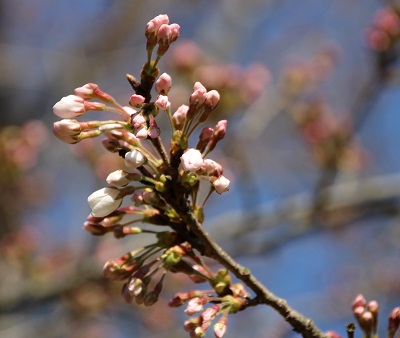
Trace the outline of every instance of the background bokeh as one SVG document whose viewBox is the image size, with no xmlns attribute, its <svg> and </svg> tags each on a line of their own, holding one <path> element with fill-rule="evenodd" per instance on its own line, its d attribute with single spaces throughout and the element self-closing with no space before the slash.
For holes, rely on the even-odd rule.
<svg viewBox="0 0 400 338">
<path fill-rule="evenodd" d="M 392 37 L 388 49 L 378 52 L 371 48 L 371 30 L 378 10 L 396 2 L 372 0 L 279 0 L 160 1 L 88 0 L 0 0 L 0 270 L 0 336 L 5 338 L 28 337 L 186 337 L 181 325 L 186 318 L 181 309 L 169 309 L 165 304 L 174 292 L 190 290 L 193 286 L 184 279 L 172 279 L 160 302 L 150 309 L 124 304 L 119 294 L 121 284 L 105 281 L 100 273 L 103 262 L 137 246 L 138 242 L 92 237 L 80 227 L 89 213 L 86 196 L 105 185 L 104 178 L 117 164 L 94 141 L 68 147 L 51 134 L 52 123 L 58 119 L 51 113 L 54 103 L 85 83 L 94 82 L 125 105 L 132 93 L 125 77 L 126 72 L 138 76 L 146 57 L 144 31 L 145 24 L 156 15 L 164 13 L 181 26 L 181 36 L 159 67 L 173 76 L 173 108 L 185 103 L 193 82 L 199 80 L 211 89 L 218 89 L 223 97 L 214 122 L 222 118 L 229 120 L 228 134 L 212 157 L 223 165 L 233 185 L 229 193 L 211 198 L 206 210 L 206 226 L 219 243 L 247 267 L 276 294 L 287 299 L 293 307 L 313 319 L 322 330 L 335 330 L 345 337 L 344 325 L 352 320 L 351 302 L 360 291 L 369 299 L 376 299 L 381 305 L 381 335 L 385 333 L 387 316 L 393 307 L 400 305 L 400 237 L 399 216 L 400 179 L 399 116 L 400 96 L 397 37 Z M 231 317 L 228 324 L 228 337 L 295 337 L 289 326 L 268 307 L 255 307 Z"/>
</svg>

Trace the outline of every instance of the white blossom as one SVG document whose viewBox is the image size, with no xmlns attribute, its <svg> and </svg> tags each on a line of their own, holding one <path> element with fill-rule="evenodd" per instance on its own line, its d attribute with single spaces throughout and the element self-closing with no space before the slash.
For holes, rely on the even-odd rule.
<svg viewBox="0 0 400 338">
<path fill-rule="evenodd" d="M 92 210 L 92 215 L 96 217 L 103 217 L 108 215 L 115 210 L 120 206 L 122 202 L 122 198 L 119 198 L 120 192 L 118 188 L 112 187 L 107 187 L 98 190 L 94 192 L 88 197 L 88 201 L 89 205 Z"/>
</svg>

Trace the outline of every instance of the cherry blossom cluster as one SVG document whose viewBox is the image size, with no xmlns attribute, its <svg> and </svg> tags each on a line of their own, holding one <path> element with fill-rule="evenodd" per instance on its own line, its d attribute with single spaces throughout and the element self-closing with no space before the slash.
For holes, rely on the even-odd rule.
<svg viewBox="0 0 400 338">
<path fill-rule="evenodd" d="M 362 294 L 358 294 L 354 300 L 352 305 L 353 313 L 361 329 L 364 333 L 364 337 L 377 337 L 378 322 L 379 306 L 378 302 L 374 300 L 367 302 L 365 298 Z M 400 307 L 395 307 L 391 312 L 389 316 L 388 325 L 388 338 L 394 338 L 400 324 Z"/>
<path fill-rule="evenodd" d="M 214 285 L 214 289 L 219 291 L 219 293 L 226 294 L 229 289 L 229 294 L 222 296 L 212 296 L 214 290 L 199 290 L 183 293 L 177 293 L 168 305 L 172 307 L 177 307 L 187 303 L 185 313 L 190 316 L 200 313 L 200 316 L 188 319 L 184 324 L 184 328 L 190 335 L 190 337 L 203 337 L 206 331 L 210 326 L 212 322 L 219 318 L 213 326 L 214 335 L 218 338 L 223 337 L 226 331 L 226 327 L 228 314 L 237 312 L 244 308 L 246 304 L 246 299 L 251 297 L 244 288 L 242 284 L 231 284 L 229 275 L 226 270 L 220 270 L 215 276 L 211 285 Z M 206 308 L 204 308 L 205 305 L 210 305 Z"/>
<path fill-rule="evenodd" d="M 127 79 L 135 93 L 129 98 L 129 106 L 121 105 L 109 94 L 101 90 L 97 84 L 92 83 L 76 88 L 73 95 L 67 95 L 53 106 L 54 113 L 63 119 L 54 123 L 54 134 L 65 143 L 74 144 L 88 138 L 104 136 L 102 143 L 106 150 L 124 159 L 124 167 L 110 173 L 106 179 L 108 185 L 92 193 L 88 198 L 91 213 L 82 227 L 93 235 L 101 236 L 111 233 L 117 238 L 146 233 L 155 235 L 153 243 L 127 253 L 118 258 L 109 260 L 105 263 L 103 271 L 105 277 L 125 282 L 122 288 L 122 296 L 129 303 L 134 302 L 148 306 L 156 302 L 162 289 L 164 278 L 169 273 L 183 273 L 196 283 L 208 282 L 212 289 L 206 292 L 200 291 L 179 294 L 179 305 L 176 299 L 171 302 L 170 306 L 177 306 L 189 301 L 186 313 L 191 315 L 202 311 L 204 304 L 213 304 L 198 318 L 184 325 L 192 337 L 202 337 L 212 321 L 221 316 L 214 328 L 215 337 L 222 337 L 226 329 L 227 315 L 238 311 L 247 304 L 248 294 L 241 284 L 232 285 L 228 271 L 223 269 L 214 274 L 205 264 L 197 253 L 205 254 L 204 245 L 187 225 L 188 214 L 200 225 L 204 220 L 204 206 L 213 192 L 221 194 L 229 190 L 230 182 L 223 174 L 223 166 L 208 157 L 225 135 L 228 121 L 222 120 L 212 127 L 206 126 L 197 131 L 219 105 L 220 96 L 217 90 L 209 90 L 199 82 L 195 82 L 187 103 L 175 107 L 168 97 L 172 84 L 172 78 L 166 73 L 159 75 L 158 63 L 169 47 L 179 36 L 179 24 L 169 24 L 168 15 L 159 15 L 147 23 L 145 33 L 148 58 L 141 71 L 139 80 L 127 73 Z M 106 120 L 101 119 L 81 122 L 76 119 L 89 111 L 103 112 L 107 111 L 119 114 L 120 119 Z M 168 119 L 170 140 L 167 144 L 162 141 L 157 119 L 159 114 Z M 160 226 L 170 227 L 167 231 L 160 231 Z M 153 87 L 157 98 L 152 101 Z M 148 228 L 148 224 L 157 226 Z M 206 190 L 199 188 L 206 185 Z"/>
<path fill-rule="evenodd" d="M 385 7 L 376 12 L 373 22 L 372 26 L 368 29 L 367 34 L 367 42 L 370 47 L 379 52 L 387 51 L 389 49 L 399 40 L 400 36 L 400 24 L 399 11 L 395 8 Z"/>
</svg>

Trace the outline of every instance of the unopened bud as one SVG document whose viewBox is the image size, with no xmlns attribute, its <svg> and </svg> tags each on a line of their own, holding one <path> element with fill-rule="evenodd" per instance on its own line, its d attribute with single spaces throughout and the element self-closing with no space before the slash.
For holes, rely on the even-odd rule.
<svg viewBox="0 0 400 338">
<path fill-rule="evenodd" d="M 155 83 L 155 88 L 158 94 L 163 95 L 167 95 L 171 87 L 171 86 L 172 81 L 170 75 L 166 74 L 168 73 L 163 73 L 157 80 Z"/>
<path fill-rule="evenodd" d="M 129 103 L 132 107 L 139 108 L 140 108 L 145 101 L 145 98 L 141 95 L 140 95 L 135 94 L 131 96 Z"/>
<path fill-rule="evenodd" d="M 129 173 L 125 171 L 121 170 L 117 170 L 109 174 L 106 180 L 108 184 L 118 186 L 126 186 L 130 181 L 129 177 Z"/>
<path fill-rule="evenodd" d="M 96 191 L 88 197 L 88 202 L 92 210 L 92 214 L 96 217 L 103 217 L 108 215 L 115 210 L 120 206 L 122 202 L 122 198 L 120 196 L 120 192 L 117 188 L 113 187 L 107 187 Z"/>
<path fill-rule="evenodd" d="M 146 162 L 147 160 L 145 156 L 138 150 L 132 150 L 134 151 L 130 151 L 125 154 L 125 165 L 130 168 L 137 168 L 143 166 Z"/>
<path fill-rule="evenodd" d="M 363 307 L 363 309 L 366 305 L 366 301 L 365 297 L 361 294 L 358 294 L 355 298 L 352 304 L 352 308 L 353 310 L 358 307 Z"/>
<path fill-rule="evenodd" d="M 390 337 L 393 337 L 398 329 L 400 325 L 400 307 L 395 307 L 391 312 L 389 316 L 388 332 L 389 332 Z"/>
<path fill-rule="evenodd" d="M 216 179 L 212 181 L 212 183 L 215 189 L 218 194 L 221 194 L 228 191 L 230 186 L 230 180 L 225 177 L 226 176 L 221 175 Z"/>
</svg>

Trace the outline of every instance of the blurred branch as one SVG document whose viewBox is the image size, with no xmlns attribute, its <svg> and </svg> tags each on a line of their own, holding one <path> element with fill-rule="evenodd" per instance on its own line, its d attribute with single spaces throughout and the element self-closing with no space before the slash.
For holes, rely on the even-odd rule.
<svg viewBox="0 0 400 338">
<path fill-rule="evenodd" d="M 274 249 L 293 239 L 327 227 L 333 228 L 345 225 L 352 219 L 376 212 L 397 212 L 399 208 L 400 186 L 400 173 L 342 182 L 322 189 L 320 193 L 330 195 L 330 201 L 325 210 L 325 221 L 318 225 L 308 221 L 314 209 L 313 193 L 303 193 L 295 195 L 281 201 L 265 204 L 256 210 L 242 215 L 230 212 L 214 222 L 210 231 L 215 239 L 219 241 L 228 238 L 233 242 L 230 252 L 235 255 L 256 254 Z M 273 232 L 268 240 L 258 245 L 249 246 L 246 235 L 260 229 Z M 284 226 L 285 223 L 296 223 L 296 227 Z M 248 220 L 245 227 L 241 221 L 244 218 Z M 275 237 L 273 231 L 277 232 Z"/>
</svg>

